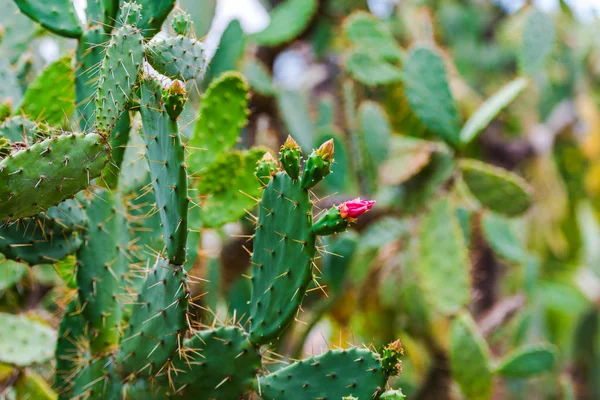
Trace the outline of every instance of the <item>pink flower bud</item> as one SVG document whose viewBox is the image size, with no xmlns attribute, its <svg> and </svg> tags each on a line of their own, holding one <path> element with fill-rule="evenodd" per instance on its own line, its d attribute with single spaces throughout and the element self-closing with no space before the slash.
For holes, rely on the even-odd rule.
<svg viewBox="0 0 600 400">
<path fill-rule="evenodd" d="M 375 203 L 375 201 L 366 200 L 362 200 L 359 198 L 346 202 L 339 206 L 340 215 L 343 219 L 352 221 L 371 209 Z"/>
</svg>

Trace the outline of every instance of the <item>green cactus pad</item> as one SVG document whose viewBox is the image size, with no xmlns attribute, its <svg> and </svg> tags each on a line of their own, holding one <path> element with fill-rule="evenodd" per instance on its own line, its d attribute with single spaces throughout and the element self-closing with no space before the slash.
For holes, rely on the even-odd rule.
<svg viewBox="0 0 600 400">
<path fill-rule="evenodd" d="M 52 358 L 57 335 L 55 331 L 51 328 L 39 322 L 28 319 L 24 316 L 0 313 L 0 362 L 14 365 L 24 367 L 32 364 L 44 362 Z"/>
<path fill-rule="evenodd" d="M 179 35 L 175 37 L 155 38 L 146 44 L 146 59 L 158 72 L 172 79 L 179 79 L 185 81 L 203 77 L 207 64 L 204 45 L 199 41 L 187 36 Z"/>
<path fill-rule="evenodd" d="M 68 121 L 75 107 L 75 73 L 72 63 L 72 56 L 69 55 L 62 58 L 49 65 L 28 87 L 24 95 L 22 102 L 16 113 L 22 113 L 37 121 L 43 121 L 54 126 L 64 126 Z"/>
<path fill-rule="evenodd" d="M 85 322 L 80 312 L 80 307 L 78 299 L 76 298 L 69 302 L 65 310 L 65 314 L 61 320 L 55 352 L 56 368 L 55 388 L 57 389 L 61 399 L 67 399 L 71 397 L 73 389 L 73 385 L 72 378 L 78 368 L 77 361 L 79 356 L 80 346 L 84 347 L 85 341 Z"/>
<path fill-rule="evenodd" d="M 6 290 L 11 288 L 15 285 L 22 279 L 27 275 L 28 269 L 26 265 L 15 261 L 6 259 L 3 255 L 0 254 L 0 293 Z"/>
<path fill-rule="evenodd" d="M 76 199 L 68 199 L 49 209 L 43 216 L 45 220 L 43 223 L 47 224 L 59 231 L 67 232 L 70 231 L 79 231 L 84 230 L 87 228 L 89 220 L 85 211 L 80 201 Z"/>
<path fill-rule="evenodd" d="M 515 220 L 510 220 L 498 215 L 491 213 L 486 213 L 481 222 L 483 230 L 486 240 L 493 250 L 497 254 L 504 259 L 516 263 L 525 263 L 528 255 L 525 246 L 525 240 L 522 238 L 520 226 L 514 224 Z"/>
<path fill-rule="evenodd" d="M 223 33 L 216 51 L 210 62 L 204 79 L 202 82 L 202 88 L 205 89 L 218 77 L 222 74 L 228 71 L 237 70 L 239 64 L 245 53 L 247 39 L 238 19 L 233 19 L 229 24 Z"/>
<path fill-rule="evenodd" d="M 82 241 L 78 235 L 70 235 L 66 236 L 50 227 L 46 227 L 42 230 L 38 224 L 33 219 L 23 223 L 19 222 L 7 225 L 0 224 L 0 253 L 4 254 L 6 258 L 17 261 L 22 261 L 32 265 L 57 262 L 63 259 L 67 256 L 76 252 L 82 244 Z"/>
<path fill-rule="evenodd" d="M 198 187 L 199 194 L 208 196 L 202 206 L 202 220 L 205 227 L 217 227 L 229 222 L 236 221 L 245 215 L 246 211 L 252 209 L 256 202 L 255 198 L 261 197 L 260 184 L 254 177 L 255 168 L 257 163 L 266 152 L 262 147 L 244 151 L 232 151 L 224 154 L 220 157 L 209 167 L 205 171 L 201 177 Z"/>
<path fill-rule="evenodd" d="M 46 139 L 27 149 L 16 152 L 0 161 L 0 201 L 3 205 L 0 215 L 0 220 L 15 219 L 34 215 L 51 207 L 74 195 L 89 186 L 91 180 L 99 175 L 108 158 L 108 151 L 100 136 L 96 134 L 66 134 Z"/>
<path fill-rule="evenodd" d="M 491 358 L 488 346 L 484 339 L 478 331 L 475 323 L 467 312 L 460 314 L 452 323 L 450 334 L 450 364 L 453 378 L 457 381 L 465 397 L 470 400 L 485 400 L 491 398 L 492 391 L 493 375 L 490 369 Z"/>
<path fill-rule="evenodd" d="M 544 66 L 555 45 L 556 31 L 553 17 L 535 8 L 531 8 L 522 33 L 522 43 L 519 56 L 519 66 L 524 73 L 530 74 L 534 74 L 540 71 Z"/>
<path fill-rule="evenodd" d="M 95 98 L 98 86 L 98 82 L 97 65 L 101 64 L 104 57 L 104 51 L 105 45 L 108 39 L 102 26 L 91 27 L 85 31 L 78 43 L 76 51 L 76 57 L 77 61 L 75 66 L 76 70 L 75 87 L 77 111 L 75 121 L 82 129 L 87 130 L 93 126 L 95 119 Z"/>
<path fill-rule="evenodd" d="M 187 145 L 191 150 L 187 161 L 191 171 L 195 174 L 213 163 L 221 153 L 231 148 L 236 142 L 241 130 L 247 124 L 248 108 L 248 85 L 240 74 L 233 72 L 227 72 L 213 82 L 205 93 L 202 100 L 198 119 L 195 125 L 193 136 Z"/>
<path fill-rule="evenodd" d="M 346 55 L 345 66 L 346 69 L 354 79 L 368 86 L 372 86 L 387 85 L 400 82 L 402 78 L 402 71 L 397 67 L 387 62 L 382 58 L 376 55 L 360 49 L 354 49 Z"/>
<path fill-rule="evenodd" d="M 260 378 L 256 385 L 259 392 L 263 398 L 276 400 L 292 398 L 296 400 L 337 399 L 351 395 L 360 399 L 374 399 L 385 390 L 386 378 L 382 368 L 379 356 L 369 350 L 353 348 L 345 350 L 331 350 L 319 356 L 309 358 L 280 369 L 273 373 Z"/>
<path fill-rule="evenodd" d="M 92 0 L 87 2 L 86 15 L 87 21 L 91 23 L 86 28 L 89 30 L 92 23 L 96 26 L 101 25 L 106 32 L 110 32 L 115 25 L 115 23 L 119 9 L 120 0 Z M 84 37 L 87 32 L 84 32 Z"/>
<path fill-rule="evenodd" d="M 186 166 L 184 149 L 179 136 L 177 122 L 172 120 L 164 108 L 164 102 L 162 96 L 162 88 L 159 82 L 151 78 L 146 78 L 142 81 L 141 96 L 141 112 L 143 127 L 142 131 L 146 145 L 148 163 L 155 195 L 157 208 L 161 218 L 168 258 L 173 264 L 181 265 L 185 262 L 186 244 L 188 231 L 187 220 L 189 202 Z"/>
<path fill-rule="evenodd" d="M 115 372 L 114 358 L 110 355 L 96 358 L 86 359 L 78 368 L 79 372 L 75 378 L 73 393 L 73 398 L 78 399 L 94 400 L 113 399 L 117 399 L 122 398 L 122 385 L 118 377 Z"/>
<path fill-rule="evenodd" d="M 526 78 L 517 78 L 504 86 L 497 92 L 488 99 L 476 110 L 463 127 L 460 133 L 460 143 L 467 144 L 476 138 L 479 133 L 483 131 L 502 110 L 506 107 L 528 86 L 529 82 Z"/>
<path fill-rule="evenodd" d="M 107 135 L 111 133 L 127 104 L 132 98 L 140 69 L 144 58 L 143 37 L 138 29 L 129 25 L 124 25 L 115 32 L 105 50 L 105 56 L 101 64 L 96 99 L 96 129 L 102 134 Z"/>
<path fill-rule="evenodd" d="M 193 22 L 189 13 L 182 12 L 174 16 L 171 22 L 171 26 L 175 32 L 179 35 L 190 35 L 193 31 Z"/>
<path fill-rule="evenodd" d="M 258 372 L 261 368 L 261 356 L 257 349 L 253 347 L 244 331 L 237 327 L 230 326 L 196 332 L 191 339 L 186 340 L 184 353 L 175 357 L 173 368 L 178 371 L 177 383 L 184 386 L 183 392 L 185 396 L 207 399 L 237 399 L 243 397 L 245 392 L 250 388 Z"/>
<path fill-rule="evenodd" d="M 403 394 L 402 390 L 396 389 L 398 390 L 390 390 L 383 393 L 380 397 L 380 399 L 389 400 L 401 400 L 406 398 L 406 395 Z"/>
<path fill-rule="evenodd" d="M 555 365 L 556 359 L 555 348 L 550 345 L 532 345 L 513 351 L 503 358 L 497 367 L 496 372 L 501 375 L 508 378 L 524 378 L 552 371 Z"/>
<path fill-rule="evenodd" d="M 129 243 L 128 230 L 123 202 L 118 195 L 106 190 L 97 190 L 86 208 L 89 219 L 89 229 L 85 232 L 84 239 L 85 245 L 81 247 L 77 255 L 79 265 L 76 277 L 83 314 L 87 322 L 90 340 L 90 350 L 92 354 L 96 354 L 116 349 L 119 338 L 119 329 L 121 325 L 122 307 L 119 296 L 123 291 L 124 276 L 128 271 L 128 256 L 127 251 Z"/>
<path fill-rule="evenodd" d="M 0 127 L 0 137 L 7 138 L 11 143 L 20 142 L 25 143 L 30 145 L 48 135 L 47 129 L 43 126 L 39 125 L 27 118 L 22 116 L 16 116 L 5 119 Z"/>
<path fill-rule="evenodd" d="M 105 167 L 102 172 L 102 176 L 99 183 L 113 190 L 117 189 L 123 161 L 127 145 L 129 141 L 131 128 L 131 119 L 128 111 L 125 111 L 119 118 L 115 127 L 109 139 L 109 143 L 111 147 L 111 160 Z"/>
<path fill-rule="evenodd" d="M 77 38 L 82 34 L 83 30 L 76 13 L 74 5 L 71 0 L 57 0 L 50 3 L 44 0 L 15 0 L 16 5 L 18 6 L 21 12 L 40 24 L 45 28 L 52 32 L 65 37 L 73 38 Z"/>
<path fill-rule="evenodd" d="M 148 274 L 144 282 L 139 295 L 135 301 L 129 324 L 125 331 L 117 357 L 118 363 L 123 374 L 138 376 L 153 376 L 163 369 L 166 362 L 172 358 L 180 345 L 187 328 L 187 320 L 186 315 L 188 303 L 189 290 L 187 286 L 186 273 L 181 266 L 170 265 L 166 259 L 158 258 L 154 267 Z"/>
<path fill-rule="evenodd" d="M 17 399 L 53 400 L 57 398 L 56 394 L 41 375 L 31 370 L 23 370 L 14 385 L 16 391 Z"/>
<path fill-rule="evenodd" d="M 259 207 L 259 215 L 256 227 L 252 260 L 251 333 L 251 341 L 256 344 L 266 343 L 277 337 L 296 315 L 304 297 L 307 288 L 313 277 L 312 266 L 315 250 L 315 237 L 312 232 L 312 204 L 307 190 L 301 187 L 299 180 L 294 181 L 283 171 L 274 176 L 264 189 Z"/>
<path fill-rule="evenodd" d="M 433 204 L 430 211 L 421 223 L 419 250 L 419 266 L 415 269 L 424 294 L 434 308 L 444 314 L 454 314 L 469 302 L 470 296 L 470 266 L 467 249 L 461 229 L 453 208 L 448 200 L 443 199 Z"/>
<path fill-rule="evenodd" d="M 513 217 L 522 214 L 527 211 L 532 202 L 531 189 L 528 183 L 517 175 L 501 168 L 492 166 L 482 162 L 474 160 L 463 160 L 460 164 L 462 172 L 462 178 L 471 193 L 477 200 L 482 205 L 498 213 Z"/>
<path fill-rule="evenodd" d="M 273 47 L 287 43 L 294 39 L 306 29 L 318 9 L 318 0 L 286 0 L 270 11 L 270 23 L 264 30 L 253 35 L 254 40 L 260 45 Z"/>
<path fill-rule="evenodd" d="M 391 33 L 386 29 L 385 25 L 381 22 L 373 15 L 365 12 L 360 11 L 352 14 L 345 20 L 342 27 L 345 36 L 352 46 L 367 52 L 374 52 L 377 56 L 389 61 L 400 61 L 403 52 Z"/>
<path fill-rule="evenodd" d="M 425 47 L 416 47 L 410 50 L 403 63 L 403 78 L 407 97 L 411 108 L 415 113 L 430 130 L 452 145 L 457 144 L 459 139 L 460 119 L 455 101 L 451 93 L 443 60 L 439 53 L 433 49 Z"/>
<path fill-rule="evenodd" d="M 249 59 L 245 60 L 241 70 L 254 92 L 264 96 L 272 96 L 276 94 L 276 89 L 273 83 L 273 78 L 265 65 L 260 60 Z"/>
<path fill-rule="evenodd" d="M 144 38 L 149 39 L 151 38 L 159 32 L 164 22 L 176 4 L 176 0 L 136 0 L 136 3 L 140 5 L 142 10 L 141 15 L 141 20 L 137 25 L 142 31 Z"/>
</svg>

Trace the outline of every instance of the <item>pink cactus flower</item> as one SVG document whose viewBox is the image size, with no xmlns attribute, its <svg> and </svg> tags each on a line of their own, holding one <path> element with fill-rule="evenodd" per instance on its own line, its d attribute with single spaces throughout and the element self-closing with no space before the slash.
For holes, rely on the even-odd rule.
<svg viewBox="0 0 600 400">
<path fill-rule="evenodd" d="M 362 200 L 358 198 L 344 203 L 339 206 L 340 215 L 343 219 L 347 220 L 352 221 L 358 218 L 358 217 L 371 209 L 376 202 L 373 200 Z"/>
</svg>

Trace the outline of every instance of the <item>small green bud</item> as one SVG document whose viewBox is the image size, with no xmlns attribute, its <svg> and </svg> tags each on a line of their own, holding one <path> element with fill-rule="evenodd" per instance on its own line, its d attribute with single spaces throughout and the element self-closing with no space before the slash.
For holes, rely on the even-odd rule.
<svg viewBox="0 0 600 400">
<path fill-rule="evenodd" d="M 404 353 L 403 347 L 399 339 L 385 346 L 382 356 L 382 367 L 385 372 L 387 376 L 394 376 L 400 374 L 402 371 L 402 363 L 400 358 Z"/>
<path fill-rule="evenodd" d="M 290 135 L 280 150 L 280 160 L 283 167 L 287 174 L 293 179 L 297 179 L 300 173 L 300 162 L 302 155 L 300 147 Z"/>
<path fill-rule="evenodd" d="M 177 34 L 186 36 L 192 32 L 192 28 L 193 24 L 190 15 L 184 12 L 175 16 L 172 21 L 172 27 Z"/>
<path fill-rule="evenodd" d="M 262 159 L 257 162 L 257 166 L 256 170 L 255 175 L 263 185 L 266 185 L 273 176 L 277 173 L 278 169 L 277 162 L 274 158 L 270 153 L 271 152 L 266 152 L 262 158 Z"/>
<path fill-rule="evenodd" d="M 172 120 L 176 120 L 182 112 L 187 100 L 185 87 L 178 81 L 176 80 L 164 91 L 163 95 L 165 102 L 165 107 L 167 112 Z"/>
</svg>

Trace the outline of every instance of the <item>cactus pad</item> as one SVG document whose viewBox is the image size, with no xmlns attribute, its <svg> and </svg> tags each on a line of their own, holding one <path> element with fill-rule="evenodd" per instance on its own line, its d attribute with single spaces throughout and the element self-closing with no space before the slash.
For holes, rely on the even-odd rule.
<svg viewBox="0 0 600 400">
<path fill-rule="evenodd" d="M 247 124 L 248 85 L 240 74 L 233 72 L 229 72 L 222 75 L 210 85 L 203 97 L 198 119 L 195 125 L 193 136 L 188 144 L 192 151 L 189 156 L 188 163 L 194 173 L 199 172 L 214 162 L 220 153 L 229 149 L 235 144 L 241 130 Z"/>
<path fill-rule="evenodd" d="M 431 210 L 421 223 L 419 262 L 419 266 L 416 270 L 423 291 L 433 307 L 444 314 L 452 314 L 468 303 L 470 296 L 470 287 L 469 262 L 467 249 L 461 229 L 453 208 L 448 200 L 439 200 L 431 206 Z"/>
<path fill-rule="evenodd" d="M 45 28 L 61 36 L 73 38 L 77 38 L 82 34 L 83 30 L 76 13 L 74 5 L 71 0 L 57 0 L 49 3 L 44 0 L 14 0 L 21 12 L 40 24 Z"/>
<path fill-rule="evenodd" d="M 281 369 L 260 379 L 257 390 L 261 393 L 262 397 L 275 400 L 292 398 L 300 400 L 329 399 L 337 399 L 351 395 L 360 399 L 370 399 L 375 398 L 385 390 L 386 378 L 378 355 L 368 350 L 354 348 L 345 350 L 331 350 L 321 355 L 303 360 Z"/>
<path fill-rule="evenodd" d="M 107 38 L 103 28 L 101 26 L 91 27 L 85 31 L 78 44 L 76 51 L 76 59 L 77 57 L 76 70 L 75 89 L 77 108 L 75 121 L 83 129 L 87 129 L 93 126 L 95 119 L 95 98 L 98 85 L 98 76 L 95 69 L 98 64 L 101 64 L 104 56 L 104 49 Z"/>
<path fill-rule="evenodd" d="M 41 323 L 29 319 L 24 316 L 0 313 L 0 362 L 20 366 L 25 366 L 46 361 L 52 357 L 56 339 L 56 332 L 49 327 Z"/>
<path fill-rule="evenodd" d="M 17 113 L 22 113 L 37 121 L 42 121 L 54 126 L 62 126 L 66 124 L 75 107 L 75 73 L 72 63 L 72 56 L 66 56 L 50 64 L 28 87 Z"/>
<path fill-rule="evenodd" d="M 3 205 L 0 215 L 0 220 L 15 219 L 34 215 L 51 207 L 70 197 L 89 186 L 91 180 L 99 175 L 108 158 L 108 151 L 100 136 L 96 134 L 66 134 L 46 139 L 27 149 L 18 151 L 0 161 L 0 201 Z"/>
<path fill-rule="evenodd" d="M 181 35 L 175 37 L 157 38 L 152 39 L 146 46 L 146 57 L 149 63 L 160 73 L 172 79 L 189 80 L 203 77 L 207 63 L 204 45 L 196 39 Z"/>
<path fill-rule="evenodd" d="M 119 329 L 121 324 L 122 308 L 118 296 L 123 292 L 124 276 L 128 271 L 127 251 L 128 247 L 128 227 L 125 217 L 125 211 L 123 203 L 119 196 L 105 190 L 98 190 L 86 208 L 90 222 L 90 226 L 84 237 L 85 245 L 81 247 L 77 255 L 79 267 L 77 271 L 77 281 L 83 314 L 89 326 L 90 346 L 91 353 L 99 353 L 112 350 L 116 347 L 119 337 Z"/>
<path fill-rule="evenodd" d="M 245 332 L 239 328 L 230 326 L 196 332 L 193 337 L 185 342 L 186 352 L 181 356 L 177 356 L 174 363 L 174 367 L 178 372 L 178 383 L 185 385 L 183 390 L 186 396 L 215 399 L 239 399 L 251 385 L 261 367 L 261 358 L 259 353 L 249 341 Z"/>
<path fill-rule="evenodd" d="M 110 134 L 116 124 L 126 105 L 132 97 L 144 56 L 143 39 L 139 29 L 129 25 L 124 25 L 115 32 L 105 50 L 105 56 L 100 68 L 100 75 L 96 99 L 96 130 L 105 135 Z"/>
<path fill-rule="evenodd" d="M 252 261 L 251 337 L 253 343 L 265 343 L 277 337 L 295 316 L 302 302 L 308 285 L 313 278 L 312 265 L 315 252 L 315 237 L 312 232 L 312 204 L 307 190 L 301 187 L 299 180 L 293 180 L 283 171 L 273 177 L 263 191 L 256 228 Z"/>
<path fill-rule="evenodd" d="M 256 42 L 260 45 L 267 46 L 276 46 L 284 44 L 294 39 L 304 31 L 308 26 L 313 17 L 318 10 L 318 0 L 286 0 L 273 9 L 270 13 L 270 24 L 263 31 L 256 33 L 253 37 Z"/>
<path fill-rule="evenodd" d="M 5 119 L 0 127 L 0 137 L 7 138 L 11 143 L 20 142 L 28 144 L 32 144 L 48 134 L 47 129 L 43 125 L 41 126 L 27 118 L 22 116 L 16 116 Z"/>
<path fill-rule="evenodd" d="M 491 398 L 492 386 L 492 371 L 490 370 L 491 356 L 486 342 L 478 331 L 474 321 L 467 313 L 461 313 L 452 323 L 450 338 L 450 361 L 453 377 L 458 382 L 462 392 L 466 398 L 476 400 L 485 400 Z"/>
<path fill-rule="evenodd" d="M 79 349 L 78 345 L 85 343 L 85 322 L 80 312 L 79 300 L 76 298 L 69 302 L 65 310 L 65 314 L 61 320 L 55 352 L 56 368 L 56 375 L 55 386 L 62 398 L 70 398 L 73 387 L 71 378 L 77 367 L 77 359 L 79 355 Z"/>
<path fill-rule="evenodd" d="M 403 68 L 405 91 L 411 108 L 415 113 L 429 129 L 451 144 L 457 144 L 459 139 L 460 120 L 455 101 L 451 93 L 443 60 L 436 50 L 425 47 L 415 47 L 409 52 L 404 61 Z"/>
<path fill-rule="evenodd" d="M 500 363 L 496 369 L 496 372 L 505 377 L 510 378 L 523 378 L 536 375 L 542 373 L 551 371 L 554 367 L 556 359 L 555 349 L 549 345 L 534 345 L 518 349 L 508 354 Z"/>
<path fill-rule="evenodd" d="M 148 163 L 152 180 L 157 208 L 161 218 L 168 258 L 173 264 L 182 265 L 185 261 L 186 244 L 188 231 L 187 222 L 189 199 L 184 149 L 179 136 L 177 122 L 172 120 L 166 111 L 162 95 L 162 88 L 159 82 L 151 78 L 147 78 L 142 81 L 141 96 L 141 106 L 140 110 L 143 124 L 143 135 L 146 143 Z"/>
<path fill-rule="evenodd" d="M 462 177 L 464 182 L 473 196 L 477 199 L 479 203 L 493 211 L 509 216 L 516 216 L 524 213 L 530 207 L 532 200 L 530 186 L 522 178 L 515 174 L 498 167 L 493 166 L 476 160 L 463 160 L 460 165 L 462 172 Z"/>
<path fill-rule="evenodd" d="M 116 399 L 121 398 L 122 386 L 120 381 L 115 373 L 114 358 L 110 355 L 102 357 L 87 359 L 78 368 L 79 373 L 75 378 L 73 393 L 73 398 L 91 400 Z"/>
<path fill-rule="evenodd" d="M 174 357 L 175 353 L 180 345 L 187 328 L 187 311 L 189 290 L 187 286 L 186 273 L 181 266 L 170 265 L 166 259 L 158 258 L 154 267 L 148 274 L 139 295 L 135 301 L 132 314 L 122 340 L 117 359 L 122 373 L 138 376 L 152 376 L 160 372 L 167 361 Z"/>
</svg>

